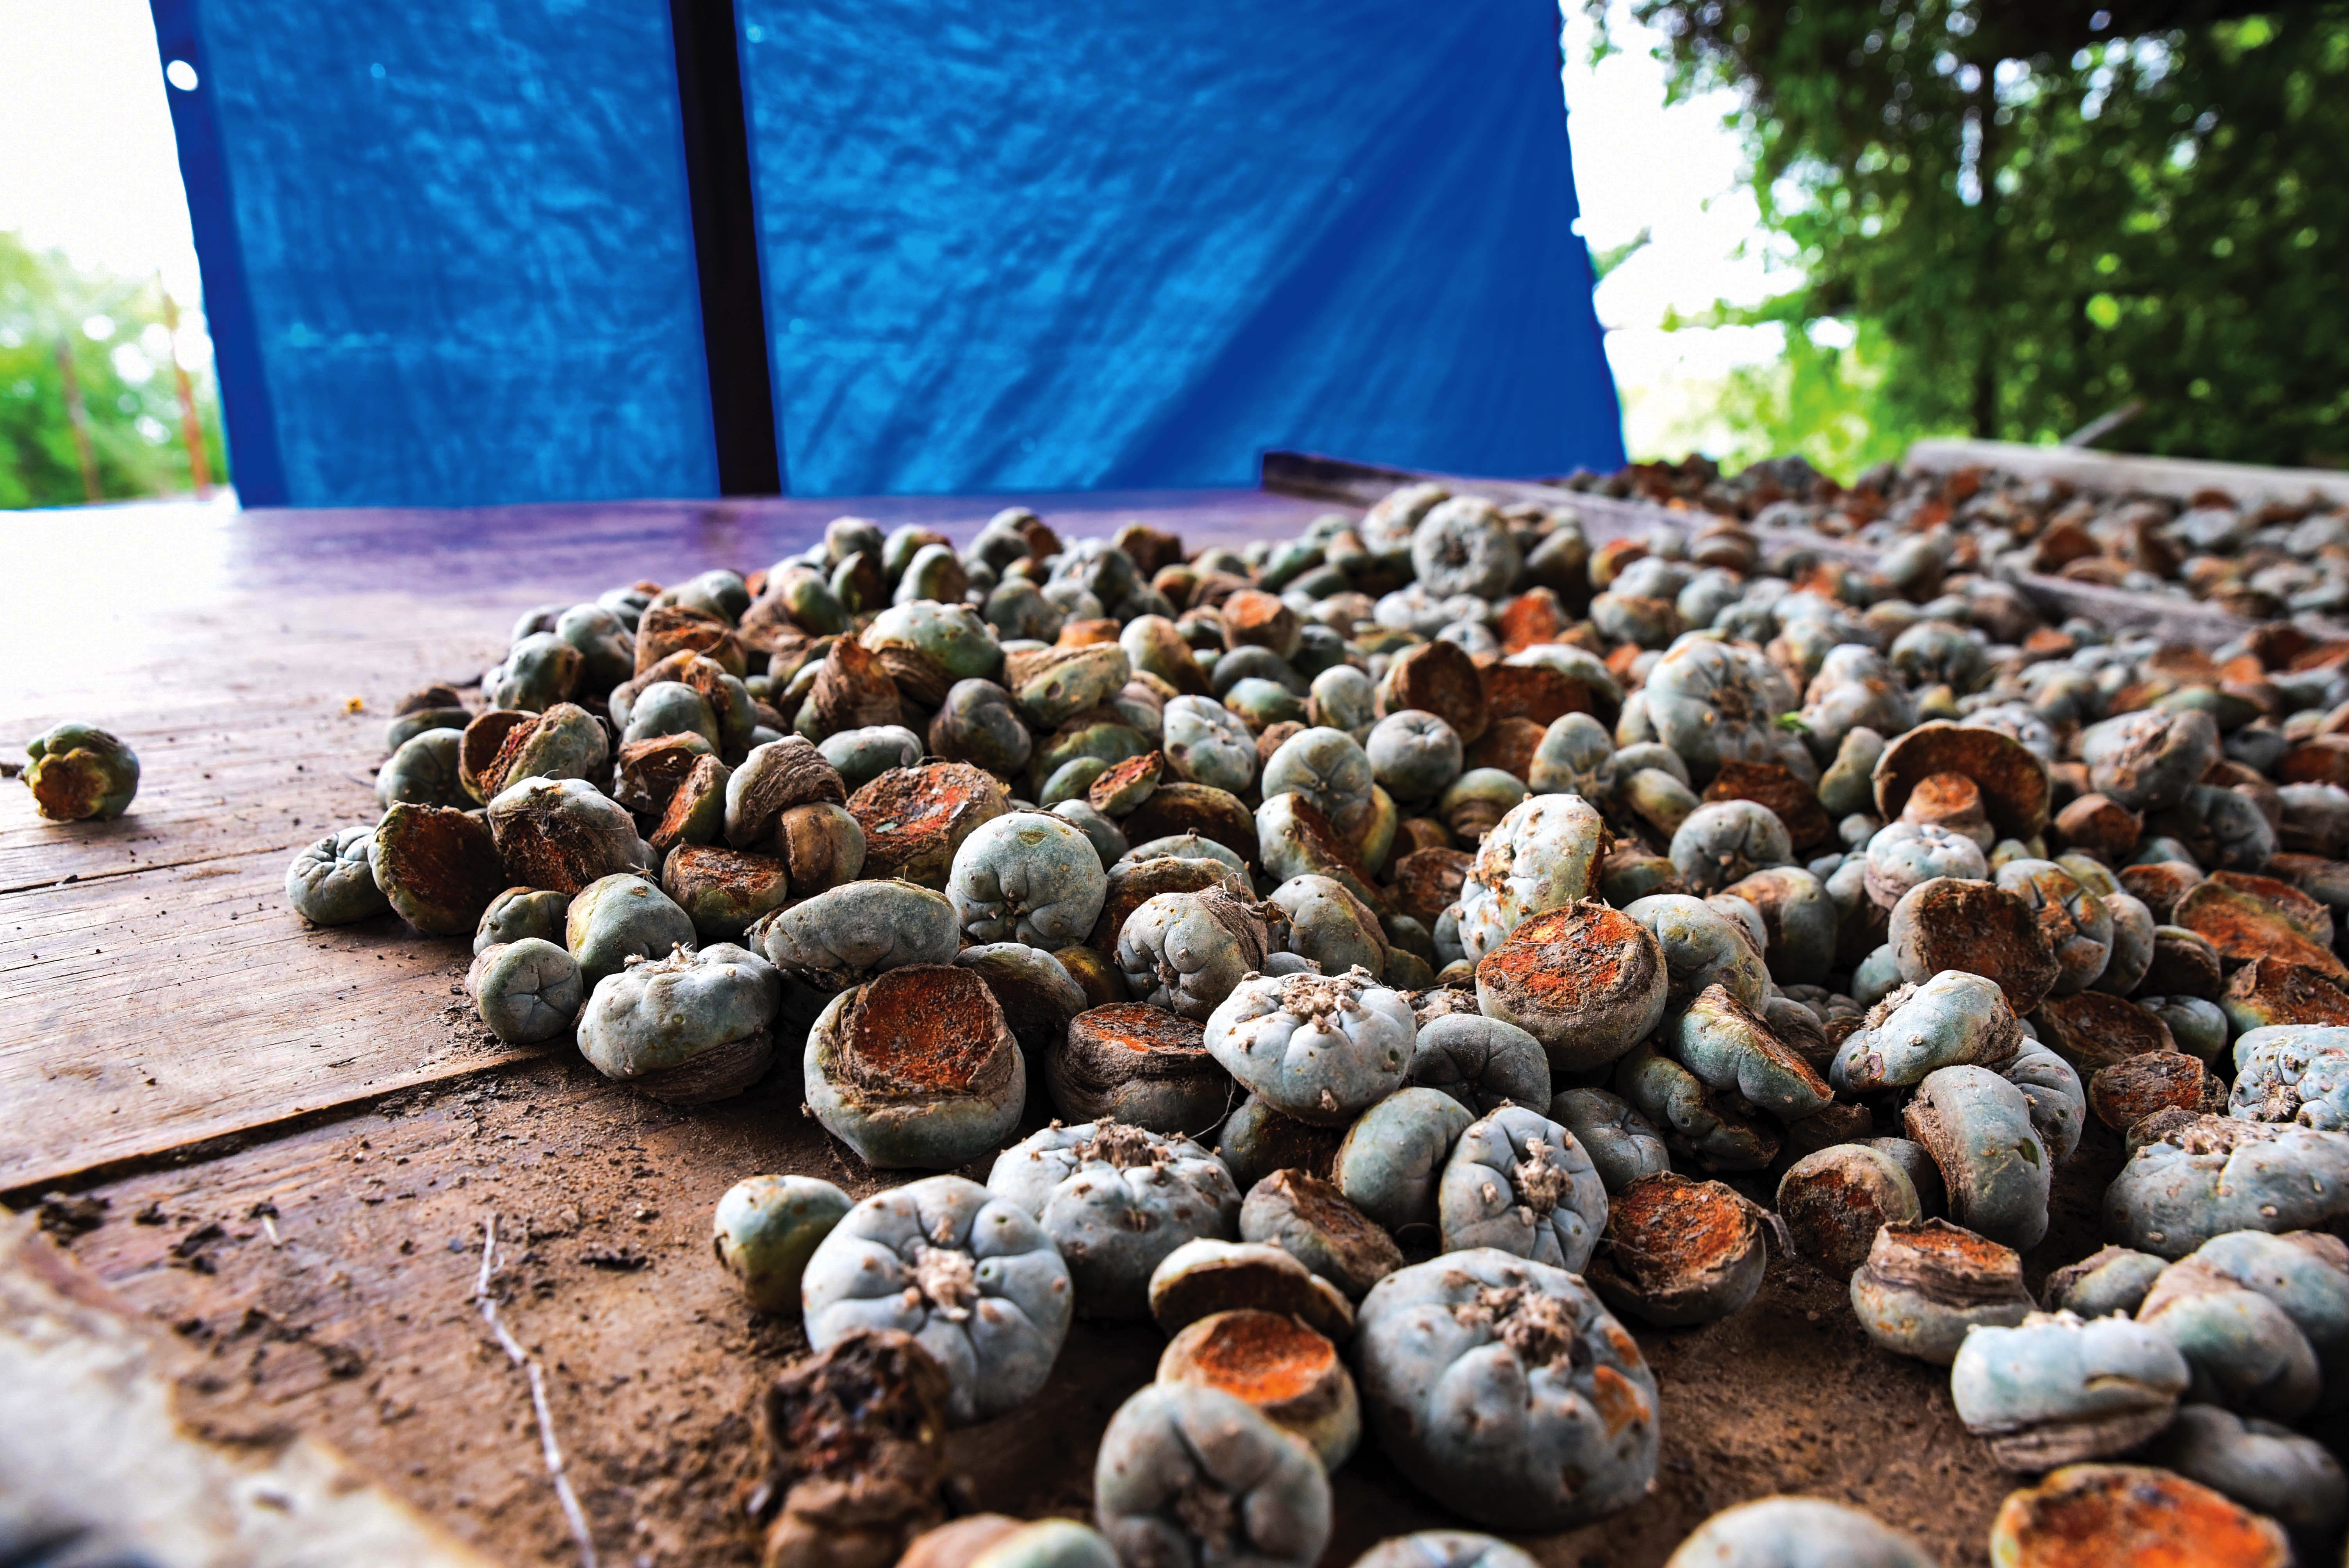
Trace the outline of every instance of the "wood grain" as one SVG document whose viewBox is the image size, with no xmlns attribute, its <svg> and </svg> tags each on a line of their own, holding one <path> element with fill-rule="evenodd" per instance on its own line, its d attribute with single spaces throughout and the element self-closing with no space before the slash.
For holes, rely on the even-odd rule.
<svg viewBox="0 0 2349 1568">
<path fill-rule="evenodd" d="M 129 814 L 112 823 L 55 824 L 36 818 L 27 790 L 0 781 L 0 1095 L 12 1134 L 0 1141 L 0 1194 L 24 1195 L 511 1061 L 456 1006 L 468 944 L 419 937 L 391 917 L 329 933 L 310 930 L 285 904 L 282 878 L 293 852 L 341 823 L 372 820 L 384 726 L 401 695 L 432 680 L 472 677 L 501 655 L 514 619 L 537 603 L 575 602 L 636 579 L 673 580 L 716 564 L 752 571 L 820 539 L 828 520 L 850 512 L 968 537 L 1001 507 L 1025 498 L 1073 538 L 1137 521 L 1182 533 L 1194 546 L 1294 531 L 1321 508 L 1248 491 L 1089 496 L 644 503 L 437 511 L 234 512 L 196 506 L 19 515 L 1 524 L 22 605 L 0 631 L 0 735 L 16 742 L 68 716 L 114 730 L 141 757 L 141 789 Z"/>
</svg>

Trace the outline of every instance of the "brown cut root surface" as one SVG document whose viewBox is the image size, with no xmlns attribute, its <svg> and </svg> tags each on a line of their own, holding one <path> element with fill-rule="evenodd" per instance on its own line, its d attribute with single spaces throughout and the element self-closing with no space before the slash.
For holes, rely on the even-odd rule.
<svg viewBox="0 0 2349 1568">
<path fill-rule="evenodd" d="M 1242 1310 L 1217 1315 L 1193 1351 L 1192 1363 L 1205 1381 L 1256 1406 L 1275 1405 L 1310 1393 L 1337 1366 L 1336 1349 L 1330 1339 L 1286 1315 L 1257 1310 Z"/>
<path fill-rule="evenodd" d="M 1788 831 L 1794 848 L 1799 851 L 1822 846 L 1834 838 L 1835 823 L 1818 801 L 1816 790 L 1783 764 L 1732 759 L 1723 763 L 1702 798 L 1706 801 L 1747 800 L 1761 804 L 1777 815 Z"/>
<path fill-rule="evenodd" d="M 936 965 L 907 965 L 876 976 L 851 1006 L 845 1022 L 843 1056 L 851 1080 L 864 1089 L 889 1094 L 952 1095 L 980 1091 L 999 1082 L 1009 1071 L 1009 1057 L 999 1049 L 999 1010 L 983 982 L 968 970 Z"/>
<path fill-rule="evenodd" d="M 2226 960 L 2242 962 L 2266 957 L 2315 970 L 2336 984 L 2349 983 L 2349 968 L 2330 949 L 2307 936 L 2287 911 L 2270 900 L 2246 889 L 2220 882 L 2214 877 L 2195 885 L 2178 900 L 2170 923 L 2204 935 Z"/>
<path fill-rule="evenodd" d="M 1162 1056 L 1171 1053 L 1192 1060 L 1205 1056 L 1204 1024 L 1152 1006 L 1120 1003 L 1087 1010 L 1071 1023 L 1072 1046 L 1081 1040 L 1099 1047 L 1118 1049 L 1136 1055 Z"/>
<path fill-rule="evenodd" d="M 1501 946 L 1486 955 L 1478 965 L 1479 981 L 1509 991 L 1514 1001 L 1564 1016 L 1647 982 L 1658 965 L 1652 941 L 1636 921 L 1601 903 L 1583 903 L 1541 914 L 1520 923 Z"/>
<path fill-rule="evenodd" d="M 1695 1181 L 1669 1172 L 1641 1178 L 1610 1199 L 1606 1237 L 1613 1263 L 1644 1289 L 1651 1291 L 1726 1267 L 1754 1244 L 1759 1224 L 1748 1206 L 1721 1182 Z"/>
<path fill-rule="evenodd" d="M 2032 908 L 2018 895 L 1988 882 L 1939 877 L 1919 886 L 1926 891 L 1912 907 L 1917 936 L 1913 953 L 1930 975 L 1953 969 L 1979 974 L 1999 984 L 2014 1012 L 2023 1016 L 2038 1006 L 2060 975 L 2059 965 Z"/>
<path fill-rule="evenodd" d="M 2010 1545 L 2013 1568 L 2280 1568 L 2292 1560 L 2281 1532 L 2273 1523 L 2247 1511 L 2209 1489 L 2164 1470 L 2127 1465 L 2079 1465 L 2054 1471 L 2040 1486 L 2014 1492 L 1999 1511 L 1993 1535 Z"/>
<path fill-rule="evenodd" d="M 2280 959 L 2261 956 L 2240 967 L 2229 980 L 2223 995 L 2252 1011 L 2265 1023 L 2279 1025 L 2349 1025 L 2349 995 L 2327 979 L 2322 972 Z"/>
</svg>

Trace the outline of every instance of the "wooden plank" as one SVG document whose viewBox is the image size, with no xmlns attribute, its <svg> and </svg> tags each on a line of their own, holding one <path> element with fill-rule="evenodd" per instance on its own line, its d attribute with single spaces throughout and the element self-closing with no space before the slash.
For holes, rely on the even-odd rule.
<svg viewBox="0 0 2349 1568">
<path fill-rule="evenodd" d="M 1568 490 L 1537 481 L 1500 480 L 1402 469 L 1309 454 L 1271 451 L 1262 459 L 1263 484 L 1282 493 L 1368 506 L 1398 485 L 1429 480 L 1506 500 L 1528 500 L 1573 509 L 1591 539 L 1646 538 L 1659 527 L 1687 531 L 1708 514 Z M 2035 573 L 2006 575 L 2044 614 L 2056 621 L 2077 615 L 2113 630 L 2127 630 L 2206 646 L 2217 646 L 2241 635 L 2257 624 L 2199 601 L 2137 593 Z M 1805 548 L 1827 560 L 1865 567 L 1874 564 L 1876 548 L 1802 530 L 1742 524 L 1767 549 Z"/>
<path fill-rule="evenodd" d="M 539 603 L 573 602 L 642 576 L 670 580 L 717 563 L 753 570 L 821 538 L 824 522 L 846 512 L 930 524 L 965 539 L 1012 498 L 890 498 L 877 501 L 775 501 L 492 509 L 475 512 L 229 512 L 211 508 L 122 508 L 0 521 L 23 595 L 0 640 L 12 679 L 0 694 L 0 737 L 26 737 L 67 716 L 114 729 L 141 755 L 141 792 L 129 815 L 114 823 L 48 824 L 16 784 L 0 785 L 0 1102 L 12 1109 L 12 1137 L 0 1141 L 0 1192 L 22 1194 L 325 1113 L 510 1060 L 466 1016 L 442 1016 L 469 954 L 464 942 L 421 939 L 390 918 L 329 934 L 311 932 L 285 907 L 281 882 L 290 855 L 338 823 L 372 820 L 383 727 L 399 695 L 430 680 L 473 676 L 498 656 L 515 616 Z M 1072 536 L 1110 531 L 1130 519 L 1183 533 L 1194 546 L 1292 531 L 1319 510 L 1299 500 L 1230 490 L 1033 499 Z"/>
<path fill-rule="evenodd" d="M 11 1136 L 0 1144 L 0 1192 L 39 1188 L 77 1175 L 514 1059 L 479 1026 L 460 989 L 470 944 L 419 938 L 391 916 L 324 932 L 308 928 L 285 905 L 285 850 L 272 850 L 73 883 L 0 900 L 0 1103 L 10 1107 Z"/>
<path fill-rule="evenodd" d="M 316 1439 L 285 1435 L 264 1442 L 239 1441 L 183 1424 L 175 1407 L 178 1381 L 195 1358 L 155 1324 L 144 1322 L 36 1233 L 30 1216 L 0 1216 L 0 1497 L 7 1501 L 0 1534 L 12 1561 L 51 1561 L 70 1543 L 75 1561 L 137 1562 L 162 1568 L 204 1568 L 229 1562 L 267 1568 L 356 1562 L 388 1568 L 493 1568 L 492 1561 L 439 1531 Z"/>
<path fill-rule="evenodd" d="M 291 1427 L 323 1436 L 458 1535 L 513 1563 L 560 1558 L 567 1541 L 539 1463 L 524 1390 L 465 1305 L 488 1214 L 512 1242 L 502 1311 L 513 1332 L 547 1367 L 554 1419 L 606 1559 L 755 1564 L 756 1535 L 738 1507 L 758 1461 L 747 1410 L 763 1383 L 805 1346 L 797 1322 L 748 1312 L 709 1255 L 708 1215 L 727 1185 L 760 1171 L 817 1174 L 861 1197 L 900 1180 L 870 1173 L 802 1114 L 793 1075 L 781 1071 L 740 1100 L 684 1113 L 612 1090 L 579 1064 L 549 1060 L 228 1156 L 196 1169 L 156 1171 L 105 1187 L 107 1222 L 73 1243 L 77 1255 L 143 1312 L 179 1329 L 210 1364 L 182 1396 L 191 1420 L 233 1430 Z M 1653 1568 L 1702 1517 L 1731 1502 L 1783 1490 L 1843 1498 L 1918 1534 L 1940 1561 L 1969 1561 L 2007 1486 L 1955 1422 L 1942 1370 L 1871 1349 L 1850 1316 L 1845 1282 L 1775 1256 L 1760 1297 L 1733 1319 L 1695 1330 L 1637 1333 L 1661 1382 L 1662 1460 L 1653 1494 L 1602 1523 L 1525 1543 L 1553 1568 L 1589 1562 Z M 1044 1392 L 1016 1413 L 951 1436 L 951 1455 L 980 1507 L 1022 1515 L 1088 1513 L 1095 1443 L 1118 1403 L 1152 1376 L 1164 1338 L 1151 1326 L 1078 1322 Z M 1340 1568 L 1384 1535 L 1461 1524 L 1430 1504 L 1368 1442 L 1334 1478 L 1337 1531 L 1321 1562 Z M 2085 1154 L 2078 1203 L 2066 1206 L 2053 1249 L 2094 1247 L 2095 1193 L 2109 1172 Z"/>
<path fill-rule="evenodd" d="M 1910 470 L 1940 472 L 1977 466 L 1998 468 L 2028 479 L 2062 480 L 2087 489 L 2116 494 L 2140 492 L 2186 500 L 2205 490 L 2220 491 L 2245 507 L 2273 500 L 2297 505 L 2313 497 L 2334 504 L 2349 503 L 2349 473 L 2321 469 L 2270 467 L 2097 451 L 2087 449 L 1971 439 L 1934 439 L 1913 443 L 1902 464 Z"/>
</svg>

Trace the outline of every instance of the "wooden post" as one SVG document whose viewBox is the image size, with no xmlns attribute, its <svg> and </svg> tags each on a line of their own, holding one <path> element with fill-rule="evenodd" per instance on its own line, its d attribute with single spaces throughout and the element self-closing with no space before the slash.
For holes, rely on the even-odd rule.
<svg viewBox="0 0 2349 1568">
<path fill-rule="evenodd" d="M 103 500 L 88 427 L 88 418 L 82 390 L 73 358 L 69 333 L 57 338 L 57 356 L 64 385 L 69 417 L 88 501 L 94 504 Z"/>
<path fill-rule="evenodd" d="M 162 301 L 163 322 L 170 338 L 170 356 L 181 408 L 182 438 L 188 453 L 191 487 L 198 500 L 205 499 L 211 488 L 208 459 L 202 431 L 190 378 L 179 356 L 177 334 L 180 317 L 175 300 L 157 275 Z"/>
</svg>

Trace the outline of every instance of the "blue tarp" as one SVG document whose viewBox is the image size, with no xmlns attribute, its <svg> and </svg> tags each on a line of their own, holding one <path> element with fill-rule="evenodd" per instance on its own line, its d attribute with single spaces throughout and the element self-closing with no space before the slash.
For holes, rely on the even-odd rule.
<svg viewBox="0 0 2349 1568">
<path fill-rule="evenodd" d="M 194 91 L 171 91 L 219 355 L 234 477 L 247 503 L 423 505 L 716 493 L 716 468 L 667 0 L 454 0 L 348 7 L 289 6 L 277 0 L 153 0 L 160 46 L 196 68 Z M 250 315 L 224 320 L 215 295 L 243 294 Z"/>
<path fill-rule="evenodd" d="M 1558 72 L 1557 10 L 1544 0 L 738 0 L 779 431 L 792 490 L 805 494 L 1251 483 L 1261 449 L 1289 446 L 1402 465 L 1511 476 L 1621 463 L 1620 419 L 1591 305 L 1588 258 L 1579 239 Z"/>
<path fill-rule="evenodd" d="M 1248 484 L 1263 449 L 1294 447 L 1406 465 L 1508 475 L 1616 465 L 1623 452 L 1579 240 L 1557 67 L 1557 12 L 1544 0 L 736 0 L 778 439 L 790 490 L 822 494 Z M 309 505 L 462 504 L 716 492 L 713 423 L 667 0 L 443 0 L 324 11 L 261 0 L 152 0 L 164 57 L 193 64 L 200 85 L 171 93 L 220 365 L 235 478 L 248 500 Z"/>
</svg>

